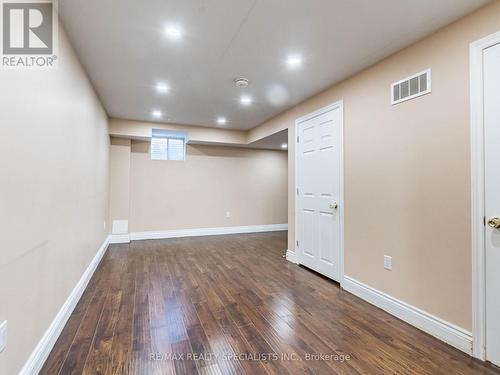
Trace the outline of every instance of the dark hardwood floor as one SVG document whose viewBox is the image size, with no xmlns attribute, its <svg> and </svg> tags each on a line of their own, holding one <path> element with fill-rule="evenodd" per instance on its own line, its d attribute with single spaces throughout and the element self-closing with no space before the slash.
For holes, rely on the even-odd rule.
<svg viewBox="0 0 500 375">
<path fill-rule="evenodd" d="M 297 374 L 500 374 L 497 370 L 483 364 L 340 289 L 338 285 L 310 271 L 292 264 L 282 258 L 286 243 L 286 232 L 267 233 L 133 242 L 129 245 L 111 245 L 40 373 L 47 374 Z"/>
</svg>

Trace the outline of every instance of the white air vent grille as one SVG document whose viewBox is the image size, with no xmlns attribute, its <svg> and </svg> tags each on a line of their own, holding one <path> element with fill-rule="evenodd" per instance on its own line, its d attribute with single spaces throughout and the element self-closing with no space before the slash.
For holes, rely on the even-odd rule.
<svg viewBox="0 0 500 375">
<path fill-rule="evenodd" d="M 391 85 L 391 102 L 393 105 L 427 94 L 431 92 L 431 71 L 429 68 L 428 70 L 421 72 L 410 77 L 404 79 Z"/>
</svg>

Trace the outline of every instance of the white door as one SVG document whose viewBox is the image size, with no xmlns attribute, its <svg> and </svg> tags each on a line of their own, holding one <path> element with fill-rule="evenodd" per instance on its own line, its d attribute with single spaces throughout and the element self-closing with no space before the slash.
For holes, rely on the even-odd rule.
<svg viewBox="0 0 500 375">
<path fill-rule="evenodd" d="M 298 223 L 298 252 L 300 264 L 308 267 L 328 277 L 340 282 L 341 252 L 341 211 L 342 135 L 342 106 L 338 104 L 317 112 L 297 121 L 298 142 L 297 163 L 297 179 L 298 189 L 297 193 Z"/>
<path fill-rule="evenodd" d="M 487 224 L 485 232 L 486 256 L 485 260 L 486 268 L 486 359 L 500 366 L 500 44 L 484 50 L 484 112 L 485 138 L 485 212 Z"/>
</svg>

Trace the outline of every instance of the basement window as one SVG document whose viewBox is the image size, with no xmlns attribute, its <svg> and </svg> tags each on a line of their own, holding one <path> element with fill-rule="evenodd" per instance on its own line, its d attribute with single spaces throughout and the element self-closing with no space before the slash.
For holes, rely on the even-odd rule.
<svg viewBox="0 0 500 375">
<path fill-rule="evenodd" d="M 163 161 L 167 160 L 174 161 L 184 161 L 186 153 L 187 133 L 181 132 L 169 131 L 158 129 L 152 129 L 151 148 L 151 160 L 159 160 Z"/>
</svg>

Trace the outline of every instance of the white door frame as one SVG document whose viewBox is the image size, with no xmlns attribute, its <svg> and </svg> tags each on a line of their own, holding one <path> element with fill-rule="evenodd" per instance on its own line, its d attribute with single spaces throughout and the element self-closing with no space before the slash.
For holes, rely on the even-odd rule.
<svg viewBox="0 0 500 375">
<path fill-rule="evenodd" d="M 340 147 L 340 156 L 339 160 L 340 166 L 340 178 L 339 185 L 340 185 L 338 201 L 339 224 L 340 240 L 339 279 L 342 287 L 344 280 L 344 177 L 343 142 L 343 130 L 344 126 L 343 115 L 343 99 L 332 104 L 315 111 L 299 118 L 295 122 L 295 158 L 294 162 L 295 180 L 294 192 L 295 196 L 295 251 L 297 255 L 298 262 L 300 265 L 300 255 L 299 257 L 300 246 L 296 246 L 298 241 L 300 244 L 299 232 L 299 206 L 297 190 L 299 185 L 298 181 L 299 177 L 298 168 L 298 159 L 299 155 L 298 140 L 298 128 L 300 123 L 335 109 L 340 109 L 340 130 L 339 128 L 340 139 L 339 143 Z"/>
<path fill-rule="evenodd" d="M 486 252 L 485 245 L 485 180 L 484 169 L 485 165 L 484 150 L 484 119 L 483 66 L 483 51 L 488 48 L 500 43 L 500 31 L 470 44 L 470 100 L 471 110 L 470 114 L 471 130 L 471 156 L 472 230 L 472 290 L 473 312 L 473 356 L 482 360 L 486 360 L 486 297 L 485 288 L 486 284 L 485 263 L 485 256 Z"/>
</svg>

